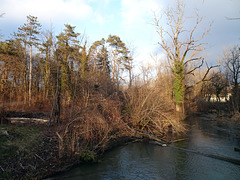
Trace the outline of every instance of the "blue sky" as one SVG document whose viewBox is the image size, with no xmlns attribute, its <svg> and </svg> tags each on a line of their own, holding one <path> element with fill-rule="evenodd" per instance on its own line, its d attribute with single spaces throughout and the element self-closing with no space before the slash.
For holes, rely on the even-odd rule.
<svg viewBox="0 0 240 180">
<path fill-rule="evenodd" d="M 37 16 L 44 29 L 50 29 L 51 23 L 57 36 L 63 29 L 66 23 L 76 26 L 76 31 L 87 34 L 89 44 L 102 38 L 107 38 L 109 34 L 118 35 L 125 43 L 130 45 L 135 48 L 135 58 L 137 62 L 144 63 L 151 62 L 150 54 L 163 54 L 157 44 L 159 39 L 152 24 L 153 12 L 162 13 L 166 8 L 174 6 L 176 0 L 0 0 L 0 13 L 5 13 L 4 17 L 0 19 L 0 28 L 3 35 L 2 40 L 9 39 L 10 33 L 17 32 L 17 28 L 25 23 L 27 15 Z M 224 17 L 240 17 L 240 0 L 186 0 L 186 14 L 191 15 L 198 7 L 200 15 L 204 17 L 204 21 L 201 27 L 203 31 L 210 22 L 214 21 L 210 34 L 205 38 L 204 42 L 208 43 L 208 48 L 205 55 L 210 64 L 217 62 L 217 58 L 221 55 L 223 48 L 232 45 L 240 45 L 240 20 L 228 20 Z"/>
</svg>

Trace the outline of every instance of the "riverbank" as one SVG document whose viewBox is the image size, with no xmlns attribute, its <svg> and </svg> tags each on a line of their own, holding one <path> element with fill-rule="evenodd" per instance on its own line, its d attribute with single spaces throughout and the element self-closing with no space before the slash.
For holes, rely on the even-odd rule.
<svg viewBox="0 0 240 180">
<path fill-rule="evenodd" d="M 13 124 L 11 125 L 1 125 L 0 128 L 1 132 L 7 132 L 9 135 L 0 134 L 0 141 L 1 143 L 0 148 L 1 152 L 0 161 L 0 179 L 40 179 L 69 170 L 69 169 L 84 163 L 95 162 L 106 152 L 116 147 L 135 141 L 142 141 L 144 137 L 139 137 L 123 136 L 116 139 L 111 139 L 105 148 L 106 149 L 98 149 L 97 154 L 85 154 L 85 156 L 80 156 L 80 155 L 69 157 L 65 157 L 59 158 L 58 141 L 57 136 L 53 133 L 53 127 L 49 127 L 48 125 L 24 124 Z"/>
<path fill-rule="evenodd" d="M 104 152 L 109 151 L 113 148 L 127 143 L 133 141 L 144 138 L 141 136 L 135 137 L 131 136 L 126 136 L 124 135 L 114 139 L 109 140 L 104 149 L 100 148 L 94 152 L 85 152 L 81 154 L 71 156 L 67 156 L 59 157 L 59 143 L 58 138 L 55 132 L 58 132 L 58 127 L 50 126 L 47 124 L 39 124 L 28 122 L 23 124 L 21 123 L 10 124 L 0 125 L 0 171 L 0 179 L 42 179 L 54 174 L 65 171 L 77 165 L 82 164 L 88 162 L 93 162 L 97 160 Z"/>
<path fill-rule="evenodd" d="M 28 179 L 30 178 L 41 179 L 60 172 L 65 171 L 75 166 L 87 161 L 94 162 L 104 153 L 115 147 L 125 144 L 132 141 L 147 139 L 154 139 L 143 133 L 132 132 L 127 134 L 119 134 L 113 138 L 109 139 L 105 145 L 93 151 L 86 151 L 81 154 L 77 154 L 70 156 L 65 156 L 59 157 L 59 140 L 56 132 L 58 132 L 58 127 L 50 126 L 47 124 L 39 124 L 31 123 L 21 124 L 17 123 L 17 124 L 0 125 L 1 134 L 0 137 L 1 144 L 0 145 L 1 154 L 0 161 L 0 177 L 4 179 Z M 229 119 L 225 116 L 219 116 L 216 114 L 197 114 L 202 119 L 208 121 L 214 121 L 214 125 L 213 128 L 222 128 L 222 130 L 238 135 L 240 131 L 240 126 L 233 125 L 233 122 L 229 123 Z M 227 129 L 230 127 L 234 127 L 234 131 Z M 168 138 L 166 132 L 165 139 L 174 139 Z"/>
</svg>

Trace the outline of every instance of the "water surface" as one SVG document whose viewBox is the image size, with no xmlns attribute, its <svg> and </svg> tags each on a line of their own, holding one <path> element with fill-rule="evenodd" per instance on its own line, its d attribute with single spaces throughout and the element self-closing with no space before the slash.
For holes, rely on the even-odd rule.
<svg viewBox="0 0 240 180">
<path fill-rule="evenodd" d="M 151 180 L 172 179 L 180 179 L 219 180 L 231 179 L 236 180 L 240 179 L 240 165 L 233 164 L 229 162 L 224 161 L 208 157 L 195 153 L 188 152 L 178 149 L 178 147 L 222 156 L 240 159 L 240 153 L 234 151 L 234 147 L 240 146 L 240 139 L 226 131 L 219 131 L 211 126 L 213 122 L 203 117 L 202 120 L 192 119 L 189 124 L 190 131 L 184 138 L 188 139 L 171 145 L 174 147 L 161 147 L 153 144 L 143 143 L 131 143 L 125 146 L 118 147 L 104 155 L 98 163 L 82 165 L 52 178 L 55 179 L 89 179 L 100 180 L 131 179 L 142 180 L 147 179 Z"/>
</svg>

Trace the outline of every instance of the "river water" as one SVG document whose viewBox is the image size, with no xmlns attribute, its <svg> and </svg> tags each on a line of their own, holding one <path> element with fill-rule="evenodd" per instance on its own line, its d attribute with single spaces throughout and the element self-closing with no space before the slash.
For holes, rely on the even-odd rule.
<svg viewBox="0 0 240 180">
<path fill-rule="evenodd" d="M 240 152 L 234 151 L 234 147 L 240 147 L 240 139 L 237 134 L 232 134 L 230 130 L 211 125 L 217 122 L 211 121 L 209 117 L 193 118 L 189 121 L 189 133 L 184 136 L 186 140 L 175 143 L 167 147 L 162 147 L 157 145 L 146 143 L 131 143 L 125 146 L 118 147 L 107 153 L 102 158 L 98 163 L 81 165 L 67 172 L 62 173 L 50 179 L 65 179 L 108 180 L 123 179 L 136 180 L 155 180 L 168 179 L 215 180 L 240 180 L 240 165 L 209 157 L 204 156 L 200 154 L 182 150 L 181 148 L 232 158 L 240 160 Z"/>
</svg>

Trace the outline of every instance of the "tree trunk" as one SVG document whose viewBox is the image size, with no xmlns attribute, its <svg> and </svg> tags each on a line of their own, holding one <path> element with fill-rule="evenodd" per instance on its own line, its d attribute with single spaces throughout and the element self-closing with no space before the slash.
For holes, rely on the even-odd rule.
<svg viewBox="0 0 240 180">
<path fill-rule="evenodd" d="M 129 70 L 129 88 L 133 87 L 132 86 L 132 78 L 131 67 Z"/>
<path fill-rule="evenodd" d="M 113 68 L 112 72 L 113 70 L 112 75 L 112 80 L 114 80 L 115 73 L 116 59 L 116 49 L 115 49 L 113 61 Z"/>
<path fill-rule="evenodd" d="M 60 123 L 61 107 L 61 73 L 60 71 L 61 67 L 60 67 L 58 59 L 57 60 L 57 77 L 56 92 L 54 97 L 52 111 L 51 113 L 50 122 L 53 122 L 58 124 Z"/>
<path fill-rule="evenodd" d="M 234 106 L 233 104 L 234 108 L 233 106 L 235 112 L 239 112 L 239 96 L 238 89 L 238 85 L 236 82 L 234 86 L 233 98 L 233 102 Z"/>
<path fill-rule="evenodd" d="M 175 106 L 176 110 L 176 112 L 180 113 L 184 113 L 184 105 L 183 104 L 181 105 L 176 104 Z"/>
<path fill-rule="evenodd" d="M 31 104 L 32 98 L 31 100 L 32 92 L 32 47 L 30 44 L 30 58 L 29 73 L 29 107 Z"/>
<path fill-rule="evenodd" d="M 176 106 L 176 112 L 179 112 L 184 113 L 184 93 L 185 93 L 184 89 L 184 85 L 183 81 L 184 77 L 183 71 L 179 71 L 181 72 L 176 73 L 173 81 L 173 89 L 174 99 Z"/>
</svg>

